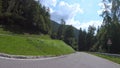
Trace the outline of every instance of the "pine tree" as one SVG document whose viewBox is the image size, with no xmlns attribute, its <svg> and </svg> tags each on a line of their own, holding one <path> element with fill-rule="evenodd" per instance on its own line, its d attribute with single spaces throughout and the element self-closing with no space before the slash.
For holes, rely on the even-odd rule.
<svg viewBox="0 0 120 68">
<path fill-rule="evenodd" d="M 86 51 L 87 49 L 87 44 L 86 46 L 87 38 L 87 33 L 84 29 L 83 31 L 80 27 L 79 33 L 78 44 L 78 50 L 81 51 Z"/>
<path fill-rule="evenodd" d="M 120 51 L 119 47 L 120 43 L 119 40 L 120 42 L 120 35 L 119 37 L 120 33 L 120 22 L 119 24 L 120 21 L 119 16 L 120 18 L 120 14 L 119 10 L 120 12 L 119 6 L 120 8 L 120 1 L 118 0 L 110 0 L 112 1 L 107 0 L 103 0 L 103 3 L 105 7 L 105 11 L 104 11 L 102 16 L 103 18 L 103 23 L 97 34 L 97 36 L 96 36 L 98 41 L 97 42 L 94 46 L 93 49 L 103 52 L 104 52 L 119 53 Z M 108 39 L 110 39 L 112 42 L 112 44 L 110 45 L 107 44 Z M 111 3 L 112 3 L 112 9 L 110 9 L 108 5 L 106 4 Z"/>
<path fill-rule="evenodd" d="M 90 51 L 90 50 L 95 43 L 95 36 L 94 36 L 96 28 L 93 26 L 89 26 L 88 28 L 88 32 L 86 38 L 86 50 L 89 51 Z"/>
<path fill-rule="evenodd" d="M 41 5 L 39 1 L 31 0 L 0 0 L 0 13 L 4 14 L 2 15 L 4 19 L 0 19 L 3 23 L 1 24 L 4 25 L 4 28 L 13 32 L 26 33 L 26 32 L 31 33 L 37 33 L 50 34 L 51 31 L 50 16 L 48 8 L 47 10 L 46 7 Z M 21 31 L 23 32 L 18 32 Z"/>
<path fill-rule="evenodd" d="M 2 0 L 0 0 L 0 16 L 2 13 Z"/>
<path fill-rule="evenodd" d="M 73 25 L 69 26 L 65 29 L 64 40 L 67 44 L 72 45 L 70 46 L 74 48 L 75 44 L 75 39 L 73 26 L 71 26 Z"/>
<path fill-rule="evenodd" d="M 58 39 L 63 40 L 64 40 L 65 27 L 65 22 L 62 18 L 61 20 L 61 24 L 58 29 L 57 36 Z"/>
</svg>

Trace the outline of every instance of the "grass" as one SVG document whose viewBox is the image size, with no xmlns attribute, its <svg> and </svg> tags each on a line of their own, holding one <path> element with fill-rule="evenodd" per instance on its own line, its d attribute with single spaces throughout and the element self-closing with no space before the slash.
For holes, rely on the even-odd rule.
<svg viewBox="0 0 120 68">
<path fill-rule="evenodd" d="M 120 57 L 117 57 L 105 55 L 96 53 L 91 53 L 89 54 L 93 54 L 93 55 L 101 57 L 107 59 L 116 63 L 120 64 Z"/>
<path fill-rule="evenodd" d="M 11 34 L 13 33 L 9 31 L 5 31 L 0 25 L 0 34 Z"/>
<path fill-rule="evenodd" d="M 5 31 L 1 29 L 0 30 L 0 53 L 5 53 L 13 55 L 23 55 L 30 56 L 28 55 L 33 56 L 50 56 L 48 55 L 53 56 L 60 55 L 69 54 L 75 52 L 71 47 L 63 42 L 64 41 L 58 40 L 53 40 L 47 35 L 21 35 L 13 34 L 15 35 L 9 34 L 10 33 Z"/>
</svg>

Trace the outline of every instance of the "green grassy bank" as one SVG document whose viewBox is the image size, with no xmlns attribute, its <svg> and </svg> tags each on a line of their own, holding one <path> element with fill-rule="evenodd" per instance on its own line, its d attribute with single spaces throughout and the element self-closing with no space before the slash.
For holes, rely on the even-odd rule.
<svg viewBox="0 0 120 68">
<path fill-rule="evenodd" d="M 120 57 L 110 56 L 101 54 L 95 53 L 91 53 L 89 54 L 93 54 L 93 55 L 101 57 L 109 60 L 117 63 L 120 64 Z"/>
<path fill-rule="evenodd" d="M 69 54 L 74 52 L 74 50 L 69 46 L 62 41 L 58 40 L 52 40 L 49 36 L 45 35 L 41 36 L 37 35 L 13 35 L 15 36 L 11 35 L 2 34 L 1 36 L 0 34 L 0 53 L 5 53 L 15 55 L 25 55 L 29 56 L 27 55 L 38 56 L 42 56 L 53 55 L 51 56 L 60 55 Z"/>
</svg>

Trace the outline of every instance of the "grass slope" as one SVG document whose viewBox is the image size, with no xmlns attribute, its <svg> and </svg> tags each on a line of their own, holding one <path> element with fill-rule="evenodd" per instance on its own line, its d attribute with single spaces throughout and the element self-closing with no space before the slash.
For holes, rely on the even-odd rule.
<svg viewBox="0 0 120 68">
<path fill-rule="evenodd" d="M 44 56 L 53 55 L 51 56 L 60 55 L 72 53 L 75 51 L 69 46 L 62 41 L 58 40 L 52 40 L 49 36 L 45 35 L 42 36 L 38 35 L 15 35 L 13 36 L 10 32 L 10 35 L 8 34 L 9 32 L 7 32 L 0 30 L 0 53 L 5 53 L 15 55 L 26 55 L 39 56 L 37 55 L 42 56 Z"/>
<path fill-rule="evenodd" d="M 104 58 L 109 60 L 120 64 L 120 57 L 109 56 L 101 54 L 95 53 L 89 53 L 103 58 Z"/>
</svg>

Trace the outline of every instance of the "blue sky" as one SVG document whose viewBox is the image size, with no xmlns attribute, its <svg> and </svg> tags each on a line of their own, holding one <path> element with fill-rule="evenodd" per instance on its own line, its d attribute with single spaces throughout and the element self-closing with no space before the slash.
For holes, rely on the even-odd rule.
<svg viewBox="0 0 120 68">
<path fill-rule="evenodd" d="M 99 16 L 102 10 L 101 8 L 102 6 L 101 1 L 103 0 L 43 0 L 41 1 L 44 6 L 45 4 L 45 6 L 50 8 L 51 19 L 59 23 L 60 23 L 60 20 L 63 19 L 65 20 L 67 25 L 72 25 L 78 29 L 81 27 L 83 29 L 87 29 L 89 25 L 94 25 L 96 27 L 101 25 L 102 21 L 102 17 Z"/>
</svg>

